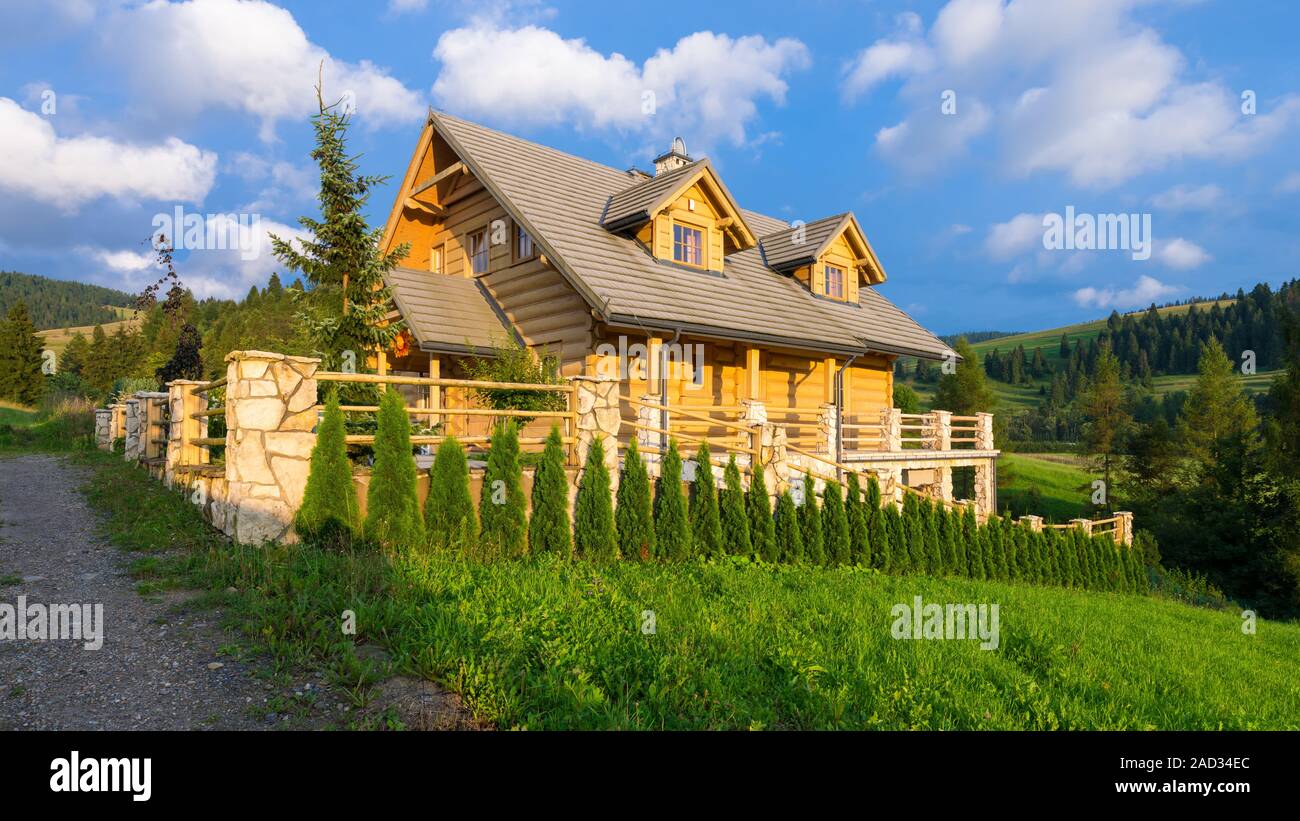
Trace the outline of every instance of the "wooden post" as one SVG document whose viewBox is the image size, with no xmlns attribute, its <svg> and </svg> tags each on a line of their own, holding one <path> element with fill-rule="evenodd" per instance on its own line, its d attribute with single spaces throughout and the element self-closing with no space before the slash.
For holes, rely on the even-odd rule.
<svg viewBox="0 0 1300 821">
<path fill-rule="evenodd" d="M 835 391 L 836 373 L 837 367 L 835 358 L 829 357 L 823 361 L 824 375 L 824 393 L 823 402 L 826 404 L 835 404 L 836 396 Z"/>
<path fill-rule="evenodd" d="M 749 346 L 746 350 L 746 364 L 745 371 L 747 387 L 747 398 L 753 401 L 762 401 L 762 393 L 761 349 L 755 346 Z"/>
</svg>

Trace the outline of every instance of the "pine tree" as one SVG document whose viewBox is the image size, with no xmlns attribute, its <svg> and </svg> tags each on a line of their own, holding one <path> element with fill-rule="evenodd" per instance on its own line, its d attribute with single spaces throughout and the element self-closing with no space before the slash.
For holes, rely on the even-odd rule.
<svg viewBox="0 0 1300 821">
<path fill-rule="evenodd" d="M 803 502 L 799 509 L 801 532 L 803 543 L 805 560 L 810 564 L 819 566 L 826 564 L 826 555 L 823 531 L 822 511 L 818 507 L 815 491 L 815 481 L 811 474 L 805 474 Z"/>
<path fill-rule="evenodd" d="M 716 557 L 722 555 L 723 537 L 710 451 L 708 442 L 701 442 L 696 457 L 697 466 L 691 489 L 689 512 L 694 546 L 697 554 L 707 557 Z"/>
<path fill-rule="evenodd" d="M 670 561 L 683 561 L 691 555 L 691 534 L 682 487 L 682 463 L 675 439 L 672 439 L 661 463 L 661 474 L 658 480 L 654 502 L 655 545 L 658 558 Z"/>
<path fill-rule="evenodd" d="M 881 502 L 881 494 L 877 480 L 873 477 L 868 481 L 867 498 L 863 508 L 867 518 L 869 534 L 868 542 L 870 549 L 869 566 L 884 571 L 889 551 L 889 538 Z"/>
<path fill-rule="evenodd" d="M 506 419 L 495 425 L 490 436 L 489 451 L 481 487 L 479 505 L 480 543 L 487 554 L 510 558 L 524 556 L 527 546 L 527 518 L 519 456 L 519 445 L 516 425 L 512 420 Z"/>
<path fill-rule="evenodd" d="M 0 398 L 12 399 L 21 404 L 32 406 L 39 402 L 45 391 L 45 378 L 42 372 L 42 344 L 29 317 L 25 302 L 17 300 L 10 309 L 0 337 Z"/>
<path fill-rule="evenodd" d="M 745 496 L 738 467 L 732 453 L 724 472 L 724 486 L 720 499 L 720 516 L 724 548 L 729 555 L 740 555 L 747 556 L 752 553 L 752 544 Z"/>
<path fill-rule="evenodd" d="M 984 370 L 979 363 L 979 357 L 963 336 L 953 348 L 962 359 L 957 363 L 955 372 L 941 376 L 934 400 L 934 407 L 945 409 L 957 415 L 973 415 L 978 412 L 990 412 L 996 403 L 996 398 L 986 383 Z"/>
<path fill-rule="evenodd" d="M 565 468 L 565 452 L 558 426 L 553 426 L 547 438 L 540 462 L 534 473 L 531 497 L 531 515 L 528 525 L 528 547 L 531 554 L 554 553 L 569 559 L 573 547 L 573 543 L 568 506 L 568 480 Z M 608 490 L 608 474 L 605 479 Z"/>
<path fill-rule="evenodd" d="M 92 333 L 90 348 L 84 369 L 84 377 L 89 386 L 102 395 L 109 391 L 115 378 L 112 370 L 110 358 L 110 343 L 101 325 L 96 325 Z"/>
<path fill-rule="evenodd" d="M 324 547 L 346 548 L 352 545 L 360 524 L 359 507 L 345 443 L 345 428 L 336 390 L 330 390 L 326 397 L 325 408 L 311 456 L 309 472 L 302 503 L 295 517 L 295 530 L 304 541 Z"/>
<path fill-rule="evenodd" d="M 634 561 L 648 561 L 654 553 L 654 529 L 650 483 L 647 470 L 638 450 L 636 437 L 632 437 L 625 452 L 623 467 L 617 494 L 617 504 L 615 516 L 619 550 L 623 558 Z"/>
<path fill-rule="evenodd" d="M 797 508 L 794 504 L 790 491 L 786 489 L 778 499 L 775 515 L 775 527 L 776 541 L 780 550 L 780 560 L 785 563 L 796 564 L 802 562 L 804 557 L 804 549 Z"/>
<path fill-rule="evenodd" d="M 610 475 L 605 460 L 603 438 L 598 435 L 589 448 L 579 484 L 575 506 L 574 546 L 578 556 L 593 561 L 608 561 L 617 557 L 618 547 L 618 537 L 611 497 Z"/>
<path fill-rule="evenodd" d="M 868 520 L 868 512 L 863 503 L 860 483 L 856 473 L 850 472 L 846 481 L 845 509 L 850 539 L 850 562 L 855 565 L 870 566 L 870 536 Z"/>
<path fill-rule="evenodd" d="M 78 330 L 73 333 L 58 362 L 58 372 L 83 377 L 90 354 L 90 343 L 84 334 Z"/>
<path fill-rule="evenodd" d="M 763 467 L 753 465 L 750 487 L 746 494 L 746 510 L 749 521 L 749 528 L 752 551 L 765 561 L 774 563 L 780 553 L 776 540 L 770 500 L 767 493 Z"/>
<path fill-rule="evenodd" d="M 367 513 L 364 528 L 367 539 L 386 548 L 412 548 L 423 544 L 424 528 L 417 493 L 417 472 L 410 441 L 410 422 L 400 391 L 385 390 L 380 401 L 374 445 L 374 462 L 367 494 Z"/>
<path fill-rule="evenodd" d="M 823 530 L 827 564 L 832 566 L 845 565 L 851 561 L 851 543 L 846 510 L 839 483 L 829 479 L 825 484 L 823 492 Z"/>
<path fill-rule="evenodd" d="M 473 549 L 478 541 L 478 521 L 471 494 L 468 464 L 464 448 L 454 437 L 448 436 L 439 444 L 429 475 L 429 488 L 424 511 L 427 540 L 434 550 L 465 553 Z"/>
</svg>

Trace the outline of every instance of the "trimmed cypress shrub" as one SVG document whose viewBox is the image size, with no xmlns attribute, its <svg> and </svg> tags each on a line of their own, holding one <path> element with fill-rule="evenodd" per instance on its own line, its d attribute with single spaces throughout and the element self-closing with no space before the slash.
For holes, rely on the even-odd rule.
<svg viewBox="0 0 1300 821">
<path fill-rule="evenodd" d="M 802 562 L 804 557 L 804 549 L 797 508 L 788 488 L 778 499 L 775 514 L 775 527 L 776 541 L 780 550 L 780 560 L 786 563 L 796 564 Z"/>
<path fill-rule="evenodd" d="M 936 527 L 940 551 L 940 567 L 942 575 L 947 576 L 956 575 L 956 562 L 953 530 L 956 524 L 950 511 L 945 505 L 936 505 Z"/>
<path fill-rule="evenodd" d="M 417 472 L 410 441 L 410 422 L 401 394 L 391 388 L 383 392 L 380 400 L 374 446 L 374 461 L 367 496 L 367 515 L 364 528 L 367 539 L 387 548 L 409 548 L 421 545 L 424 539 L 423 522 L 417 496 Z"/>
<path fill-rule="evenodd" d="M 966 569 L 966 576 L 973 579 L 981 579 L 986 578 L 980 546 L 978 520 L 974 505 L 967 504 L 962 514 L 961 533 L 961 543 Z"/>
<path fill-rule="evenodd" d="M 661 474 L 657 482 L 654 503 L 655 544 L 657 557 L 669 561 L 682 561 L 689 557 L 691 550 L 691 535 L 682 485 L 682 463 L 675 439 L 670 439 L 669 447 L 661 463 Z"/>
<path fill-rule="evenodd" d="M 815 491 L 815 481 L 810 474 L 806 474 L 805 479 L 803 504 L 799 508 L 799 513 L 805 560 L 812 565 L 825 565 L 826 557 L 823 534 L 823 525 L 821 511 L 818 506 Z"/>
<path fill-rule="evenodd" d="M 908 565 L 906 547 L 906 541 L 900 507 L 891 501 L 883 505 L 881 517 L 883 525 L 886 532 L 886 549 L 883 565 L 885 572 L 893 574 L 901 574 L 906 572 Z"/>
<path fill-rule="evenodd" d="M 780 552 L 776 540 L 771 504 L 767 491 L 763 469 L 757 466 L 752 471 L 750 487 L 746 494 L 746 508 L 749 521 L 749 529 L 752 551 L 765 561 L 775 562 Z"/>
<path fill-rule="evenodd" d="M 845 509 L 850 539 L 850 563 L 869 567 L 871 550 L 870 545 L 869 514 L 863 502 L 860 484 L 857 473 L 850 473 L 846 481 Z"/>
<path fill-rule="evenodd" d="M 827 565 L 833 566 L 849 564 L 851 557 L 851 543 L 846 510 L 839 482 L 827 480 L 823 492 L 823 531 Z"/>
<path fill-rule="evenodd" d="M 1062 549 L 1060 532 L 1054 528 L 1045 530 L 1046 560 L 1049 577 L 1049 583 L 1064 587 L 1068 582 Z"/>
<path fill-rule="evenodd" d="M 607 561 L 617 557 L 618 541 L 611 498 L 610 476 L 605 461 L 603 437 L 597 435 L 588 452 L 579 483 L 575 505 L 574 547 L 578 556 L 594 561 Z"/>
<path fill-rule="evenodd" d="M 932 500 L 921 499 L 920 506 L 925 547 L 927 573 L 936 576 L 943 576 L 942 553 L 939 540 L 938 521 L 938 504 Z"/>
<path fill-rule="evenodd" d="M 986 524 L 987 544 L 993 570 L 992 578 L 996 580 L 1006 580 L 1008 576 L 1008 568 L 1006 548 L 1003 538 L 1002 517 L 991 515 Z"/>
<path fill-rule="evenodd" d="M 478 536 L 478 522 L 471 495 L 467 459 L 463 446 L 453 437 L 448 436 L 439 445 L 429 475 L 429 490 L 425 504 L 426 536 L 431 547 L 437 550 L 452 550 L 464 552 L 473 548 Z"/>
<path fill-rule="evenodd" d="M 707 442 L 700 444 L 696 457 L 697 467 L 690 489 L 689 512 L 694 548 L 699 555 L 714 557 L 721 555 L 723 539 L 718 502 L 709 447 Z"/>
<path fill-rule="evenodd" d="M 874 477 L 869 480 L 867 498 L 864 508 L 868 523 L 870 555 L 868 565 L 884 571 L 889 553 L 889 536 L 883 511 L 878 483 Z M 888 506 L 893 507 L 892 503 Z"/>
<path fill-rule="evenodd" d="M 360 524 L 359 509 L 346 448 L 344 418 L 340 406 L 336 388 L 331 387 L 326 398 L 324 415 L 317 432 L 317 439 L 311 454 L 310 467 L 302 504 L 295 517 L 295 530 L 305 542 L 323 547 L 345 549 L 352 545 Z"/>
<path fill-rule="evenodd" d="M 903 573 L 925 573 L 924 537 L 919 502 L 915 494 L 905 492 L 902 505 L 901 518 L 903 526 L 905 561 Z"/>
<path fill-rule="evenodd" d="M 732 453 L 724 471 L 724 486 L 720 496 L 720 517 L 724 549 L 730 555 L 740 555 L 749 556 L 752 552 L 752 543 L 749 530 L 749 522 L 745 496 L 738 467 Z"/>
<path fill-rule="evenodd" d="M 619 550 L 623 558 L 632 561 L 648 561 L 654 553 L 654 530 L 650 482 L 647 469 L 638 451 L 636 437 L 632 437 L 624 454 L 623 466 L 617 494 L 617 504 L 615 516 Z"/>
<path fill-rule="evenodd" d="M 569 559 L 573 548 L 572 532 L 568 508 L 568 480 L 564 465 L 566 458 L 558 425 L 553 426 L 547 438 L 540 462 L 535 471 L 531 497 L 531 515 L 528 525 L 528 548 L 532 554 L 555 553 Z M 608 474 L 604 479 L 608 489 Z"/>
<path fill-rule="evenodd" d="M 1063 585 L 1073 588 L 1079 588 L 1083 587 L 1076 541 L 1077 530 L 1070 528 L 1063 533 L 1059 543 L 1061 557 Z"/>
<path fill-rule="evenodd" d="M 519 446 L 516 424 L 508 419 L 495 425 L 491 434 L 487 461 L 480 492 L 479 511 L 481 545 L 486 554 L 514 558 L 524 555 L 527 545 L 527 519 L 525 499 L 522 487 L 522 475 L 519 460 Z"/>
</svg>

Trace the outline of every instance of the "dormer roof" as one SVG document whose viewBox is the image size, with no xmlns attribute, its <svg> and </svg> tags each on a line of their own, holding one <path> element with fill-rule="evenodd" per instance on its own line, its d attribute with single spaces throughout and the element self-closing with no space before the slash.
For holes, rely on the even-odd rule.
<svg viewBox="0 0 1300 821">
<path fill-rule="evenodd" d="M 708 159 L 704 158 L 635 183 L 610 197 L 600 224 L 608 230 L 617 232 L 640 226 L 680 197 L 684 191 L 697 184 L 714 199 L 722 218 L 729 220 L 724 231 L 733 238 L 732 247 L 737 251 L 753 247 L 758 240 L 745 221 L 740 208 Z"/>
<path fill-rule="evenodd" d="M 765 264 L 777 272 L 786 273 L 803 266 L 813 264 L 822 256 L 836 239 L 843 235 L 856 254 L 855 267 L 866 270 L 869 283 L 878 284 L 886 280 L 885 273 L 853 214 L 846 212 L 799 225 L 794 225 L 762 237 L 759 244 Z"/>
</svg>

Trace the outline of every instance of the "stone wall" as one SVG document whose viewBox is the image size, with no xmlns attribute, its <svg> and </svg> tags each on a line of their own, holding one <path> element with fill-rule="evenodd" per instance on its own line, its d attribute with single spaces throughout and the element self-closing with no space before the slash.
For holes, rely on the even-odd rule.
<svg viewBox="0 0 1300 821">
<path fill-rule="evenodd" d="M 569 378 L 575 389 L 574 404 L 577 414 L 575 429 L 577 440 L 575 450 L 580 473 L 586 462 L 589 450 L 598 436 L 603 438 L 605 462 L 610 473 L 611 489 L 616 491 L 619 479 L 618 437 L 621 423 L 618 376 L 575 376 Z"/>
</svg>

